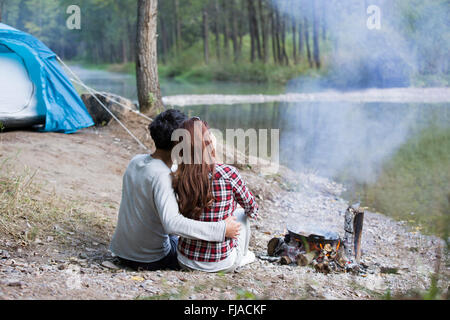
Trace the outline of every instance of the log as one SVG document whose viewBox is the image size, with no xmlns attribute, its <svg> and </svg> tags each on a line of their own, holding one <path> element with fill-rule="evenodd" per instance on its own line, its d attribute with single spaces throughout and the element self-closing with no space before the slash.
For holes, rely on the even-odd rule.
<svg viewBox="0 0 450 320">
<path fill-rule="evenodd" d="M 326 262 L 322 262 L 315 265 L 315 270 L 318 272 L 324 273 L 326 274 L 330 272 L 331 270 L 328 263 Z"/>
<path fill-rule="evenodd" d="M 280 245 L 280 242 L 283 241 L 281 238 L 273 238 L 268 242 L 267 252 L 269 256 L 275 256 L 277 252 Z"/>
<path fill-rule="evenodd" d="M 343 258 L 343 252 L 341 251 L 339 251 L 336 256 L 335 261 L 339 266 L 343 268 L 344 266 L 345 268 L 346 260 L 344 256 Z"/>
<path fill-rule="evenodd" d="M 344 230 L 345 232 L 343 242 L 345 250 L 345 255 L 347 259 L 353 260 L 359 263 L 361 255 L 361 240 L 363 223 L 364 215 L 364 209 L 360 208 L 359 205 L 354 205 L 349 207 L 346 211 L 345 215 Z"/>
<path fill-rule="evenodd" d="M 133 103 L 132 101 L 120 96 L 110 93 L 105 92 L 101 92 L 94 95 L 89 93 L 83 94 L 82 93 L 81 98 L 85 105 L 87 110 L 91 116 L 94 121 L 95 125 L 108 125 L 113 118 L 111 114 L 107 111 L 100 105 L 99 101 L 103 103 L 106 108 L 119 119 L 126 119 L 127 115 L 131 114 L 130 110 L 138 111 L 138 106 Z"/>
<path fill-rule="evenodd" d="M 354 213 L 353 209 L 350 207 L 346 210 L 345 214 L 344 229 L 344 235 L 343 242 L 345 250 L 345 254 L 348 259 L 351 259 L 353 256 L 352 244 L 353 236 L 353 225 Z"/>
<path fill-rule="evenodd" d="M 280 261 L 280 264 L 284 265 L 288 265 L 292 263 L 292 260 L 287 256 L 283 256 Z"/>
<path fill-rule="evenodd" d="M 360 264 L 361 252 L 361 241 L 363 225 L 364 215 L 364 211 L 360 211 L 355 215 L 354 222 L 354 249 L 355 259 L 356 263 Z"/>
<path fill-rule="evenodd" d="M 306 266 L 310 264 L 316 256 L 316 252 L 308 252 L 310 253 L 299 254 L 296 261 L 298 266 Z"/>
</svg>

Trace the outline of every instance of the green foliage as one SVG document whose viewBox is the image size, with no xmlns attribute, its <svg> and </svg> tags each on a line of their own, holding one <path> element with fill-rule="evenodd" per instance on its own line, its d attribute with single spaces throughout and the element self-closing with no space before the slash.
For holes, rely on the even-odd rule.
<svg viewBox="0 0 450 320">
<path fill-rule="evenodd" d="M 271 1 L 262 1 L 262 12 L 257 4 L 254 8 L 261 42 L 263 26 L 267 26 L 267 40 L 268 56 L 265 63 L 257 59 L 250 63 L 251 42 L 248 6 L 245 0 L 217 1 L 217 8 L 214 1 L 198 0 L 184 1 L 178 0 L 178 17 L 174 11 L 175 1 L 159 1 L 158 22 L 158 55 L 162 75 L 180 81 L 191 81 L 203 83 L 214 80 L 284 83 L 300 75 L 317 74 L 307 61 L 305 46 L 302 52 L 298 53 L 298 32 L 296 36 L 297 63 L 294 63 L 292 21 L 286 11 L 280 12 L 280 19 L 285 25 L 285 47 L 289 60 L 289 66 L 274 62 L 271 24 L 269 18 L 276 7 L 271 5 Z M 7 0 L 4 7 L 3 20 L 14 27 L 34 34 L 65 60 L 79 60 L 115 71 L 134 74 L 137 13 L 137 1 L 132 0 L 23 0 Z M 393 3 L 391 10 L 383 11 L 385 21 L 389 20 L 392 25 L 383 27 L 394 28 L 417 58 L 418 63 L 412 83 L 417 86 L 434 85 L 449 85 L 447 55 L 450 49 L 448 40 L 450 31 L 446 23 L 448 12 L 448 0 L 427 1 L 412 0 L 398 0 Z M 330 68 L 331 54 L 343 49 L 334 39 L 339 31 L 327 27 L 324 35 L 321 25 L 318 36 L 320 51 L 321 68 L 318 75 L 322 75 Z M 67 6 L 77 4 L 81 10 L 81 30 L 70 30 L 66 28 Z M 297 2 L 299 14 L 294 14 L 298 24 L 304 17 L 309 19 L 311 49 L 313 40 L 312 13 L 310 2 Z M 210 50 L 208 66 L 204 64 L 203 47 L 202 10 L 208 11 L 209 30 L 208 41 Z M 319 21 L 331 13 L 335 3 L 319 2 L 318 7 Z M 233 52 L 232 28 L 236 21 L 240 55 L 235 59 Z M 363 63 L 352 60 L 351 52 L 356 48 L 352 45 L 340 58 L 352 65 Z M 333 79 L 338 85 L 346 79 L 354 79 L 355 83 L 364 74 Z M 226 25 L 228 29 L 228 50 L 225 49 L 225 29 Z M 216 35 L 219 42 L 220 62 L 217 57 Z M 177 38 L 176 27 L 180 26 L 181 39 Z M 357 49 L 362 52 L 365 48 L 361 46 Z M 260 21 L 262 13 L 265 22 Z M 350 15 L 341 19 L 351 19 Z"/>
<path fill-rule="evenodd" d="M 390 289 L 388 288 L 382 298 L 384 300 L 392 300 L 392 297 Z"/>
<path fill-rule="evenodd" d="M 35 35 L 59 55 L 67 59 L 76 58 L 86 60 L 92 63 L 114 63 L 131 61 L 135 59 L 131 54 L 135 35 L 137 6 L 135 0 L 80 0 L 76 1 L 68 0 L 9 0 L 5 3 L 3 19 L 7 24 Z M 66 13 L 68 6 L 76 4 L 81 8 L 81 30 L 69 30 L 66 25 L 66 21 L 70 15 Z"/>
<path fill-rule="evenodd" d="M 256 298 L 256 296 L 252 293 L 246 290 L 240 289 L 239 291 L 238 289 L 236 296 L 236 300 L 255 300 Z"/>
<path fill-rule="evenodd" d="M 448 61 L 448 53 L 450 49 L 450 45 L 448 39 L 450 36 L 450 29 L 448 26 L 449 4 L 447 0 L 424 1 L 418 0 L 399 0 L 394 2 L 394 6 L 398 8 L 401 13 L 392 21 L 397 21 L 397 26 L 402 31 L 409 43 L 411 48 L 417 52 L 417 57 L 422 61 L 419 64 L 419 74 L 441 74 L 448 73 L 448 63 L 445 71 L 445 65 L 442 61 Z"/>
<path fill-rule="evenodd" d="M 159 65 L 159 73 L 161 78 L 172 78 L 180 82 L 206 83 L 212 81 L 227 81 L 244 82 L 267 83 L 275 83 L 284 84 L 291 79 L 307 73 L 314 74 L 310 70 L 305 57 L 297 64 L 292 63 L 288 66 L 275 64 L 270 56 L 267 63 L 260 61 L 250 62 L 248 58 L 250 55 L 250 37 L 246 35 L 243 39 L 242 59 L 237 62 L 233 61 L 232 57 L 222 57 L 220 61 L 216 58 L 215 47 L 212 48 L 210 62 L 208 65 L 204 64 L 203 56 L 198 54 L 202 49 L 202 43 L 200 39 L 194 44 L 176 56 Z M 288 40 L 286 46 L 288 51 L 292 51 L 292 43 Z M 213 39 L 211 35 L 209 43 L 213 43 Z M 224 50 L 223 45 L 221 45 L 221 50 Z"/>
</svg>

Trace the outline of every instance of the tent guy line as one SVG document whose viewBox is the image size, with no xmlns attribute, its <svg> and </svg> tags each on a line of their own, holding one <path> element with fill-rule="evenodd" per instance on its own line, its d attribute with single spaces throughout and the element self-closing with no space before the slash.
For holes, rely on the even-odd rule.
<svg viewBox="0 0 450 320">
<path fill-rule="evenodd" d="M 79 77 L 65 64 L 59 56 L 56 56 L 56 59 L 68 70 L 71 75 L 75 77 L 76 82 L 83 86 L 86 90 L 88 90 L 99 104 L 114 118 L 131 137 L 140 145 L 143 149 L 148 150 L 148 149 L 131 131 L 113 114 L 98 98 L 95 91 L 83 83 Z"/>
</svg>

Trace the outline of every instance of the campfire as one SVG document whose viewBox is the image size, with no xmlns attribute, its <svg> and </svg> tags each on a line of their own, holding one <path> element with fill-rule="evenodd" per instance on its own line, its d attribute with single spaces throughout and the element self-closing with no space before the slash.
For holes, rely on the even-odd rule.
<svg viewBox="0 0 450 320">
<path fill-rule="evenodd" d="M 331 272 L 350 272 L 365 273 L 365 265 L 360 263 L 361 251 L 361 240 L 364 210 L 357 204 L 347 208 L 345 216 L 344 229 L 344 237 L 342 240 L 337 233 L 324 230 L 294 226 L 288 226 L 288 233 L 282 238 L 277 237 L 270 240 L 268 244 L 267 253 L 270 261 L 279 261 L 282 265 L 296 264 L 299 266 L 311 266 L 318 272 L 327 274 Z"/>
</svg>

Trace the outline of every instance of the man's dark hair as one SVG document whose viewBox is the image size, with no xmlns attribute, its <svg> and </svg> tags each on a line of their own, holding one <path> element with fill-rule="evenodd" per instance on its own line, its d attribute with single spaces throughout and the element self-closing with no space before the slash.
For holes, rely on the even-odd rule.
<svg viewBox="0 0 450 320">
<path fill-rule="evenodd" d="M 184 113 L 178 110 L 174 109 L 169 109 L 159 114 L 149 126 L 150 133 L 153 140 L 155 144 L 156 148 L 169 151 L 172 150 L 173 144 L 171 138 L 173 131 L 179 128 L 188 118 Z"/>
</svg>

